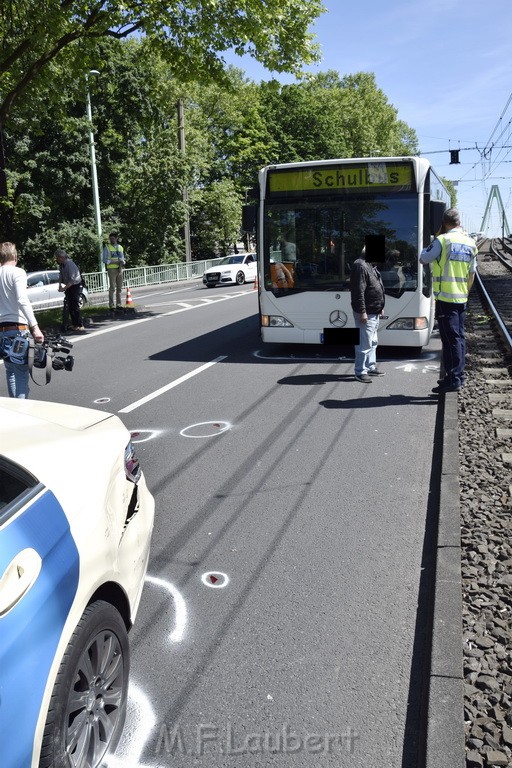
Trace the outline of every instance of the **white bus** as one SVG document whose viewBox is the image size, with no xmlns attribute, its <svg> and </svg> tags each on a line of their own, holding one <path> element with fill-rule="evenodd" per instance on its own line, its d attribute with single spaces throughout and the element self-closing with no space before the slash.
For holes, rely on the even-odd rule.
<svg viewBox="0 0 512 768">
<path fill-rule="evenodd" d="M 366 246 L 368 260 L 377 262 L 386 291 L 385 319 L 380 322 L 379 344 L 420 348 L 428 342 L 433 324 L 432 284 L 430 267 L 419 265 L 418 254 L 439 228 L 443 212 L 450 204 L 449 194 L 426 159 L 414 157 L 341 159 L 273 165 L 261 170 L 259 176 L 259 205 L 254 209 L 258 256 L 260 321 L 263 342 L 338 345 L 355 344 L 358 340 L 350 300 L 350 267 Z"/>
</svg>

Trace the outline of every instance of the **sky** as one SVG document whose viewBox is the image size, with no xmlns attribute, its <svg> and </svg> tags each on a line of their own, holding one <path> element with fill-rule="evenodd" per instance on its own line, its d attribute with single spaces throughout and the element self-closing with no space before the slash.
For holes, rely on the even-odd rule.
<svg viewBox="0 0 512 768">
<path fill-rule="evenodd" d="M 398 117 L 416 131 L 421 154 L 429 159 L 438 174 L 457 183 L 457 203 L 467 232 L 480 232 L 488 202 L 491 206 L 484 230 L 488 236 L 502 235 L 503 220 L 498 203 L 500 197 L 505 210 L 506 221 L 512 231 L 512 8 L 509 0 L 396 0 L 388 3 L 378 0 L 323 0 L 326 11 L 312 28 L 322 49 L 322 61 L 307 71 L 323 72 L 333 68 L 342 76 L 361 71 L 374 73 L 377 85 L 397 111 Z M 239 58 L 234 54 L 224 58 L 243 70 L 249 78 L 258 82 L 274 77 L 283 83 L 295 82 L 295 77 L 268 72 L 251 57 Z M 460 164 L 450 164 L 450 151 L 459 149 Z"/>
</svg>

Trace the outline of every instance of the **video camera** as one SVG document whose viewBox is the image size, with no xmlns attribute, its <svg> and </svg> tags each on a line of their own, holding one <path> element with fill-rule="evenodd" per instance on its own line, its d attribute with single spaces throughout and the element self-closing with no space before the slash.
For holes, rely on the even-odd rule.
<svg viewBox="0 0 512 768">
<path fill-rule="evenodd" d="M 48 356 L 50 357 L 52 370 L 61 370 L 72 371 L 74 363 L 74 357 L 69 354 L 73 347 L 73 343 L 58 334 L 47 334 L 43 343 L 39 344 L 34 344 L 34 357 L 33 366 L 37 368 L 46 368 L 48 363 Z M 59 355 L 58 353 L 64 353 Z"/>
</svg>

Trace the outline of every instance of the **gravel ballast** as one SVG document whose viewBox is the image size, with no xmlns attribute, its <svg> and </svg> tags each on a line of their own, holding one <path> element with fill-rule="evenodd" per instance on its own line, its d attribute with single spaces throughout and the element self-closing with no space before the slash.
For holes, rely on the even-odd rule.
<svg viewBox="0 0 512 768">
<path fill-rule="evenodd" d="M 458 395 L 460 474 L 461 541 L 462 550 L 461 563 L 463 596 L 464 710 L 466 746 L 466 765 L 470 768 L 493 766 L 512 766 L 512 636 L 511 632 L 512 586 L 511 499 L 512 487 L 512 465 L 509 460 L 512 449 L 512 422 L 507 416 L 512 412 L 511 363 L 497 342 L 491 324 L 476 295 L 471 296 L 466 326 L 467 345 L 466 384 Z"/>
</svg>

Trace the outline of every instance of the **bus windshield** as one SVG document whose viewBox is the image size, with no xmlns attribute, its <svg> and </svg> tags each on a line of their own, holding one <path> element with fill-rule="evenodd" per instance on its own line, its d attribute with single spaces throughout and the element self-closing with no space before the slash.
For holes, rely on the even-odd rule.
<svg viewBox="0 0 512 768">
<path fill-rule="evenodd" d="M 361 254 L 366 235 L 385 235 L 385 262 L 378 265 L 387 295 L 399 297 L 406 291 L 415 291 L 418 286 L 418 196 L 414 194 L 376 194 L 332 199 L 289 199 L 285 202 L 272 201 L 265 204 L 263 264 L 265 288 L 280 296 L 306 291 L 341 291 L 350 289 L 350 272 L 352 264 Z"/>
</svg>

